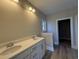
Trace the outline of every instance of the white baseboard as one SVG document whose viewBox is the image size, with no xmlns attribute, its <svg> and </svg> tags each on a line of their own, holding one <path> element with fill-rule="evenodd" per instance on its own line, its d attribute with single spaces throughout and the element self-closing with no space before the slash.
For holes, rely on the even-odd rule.
<svg viewBox="0 0 79 59">
<path fill-rule="evenodd" d="M 58 42 L 54 42 L 55 45 L 59 45 L 59 43 Z"/>
<path fill-rule="evenodd" d="M 71 48 L 78 50 L 77 46 L 72 46 Z"/>
<path fill-rule="evenodd" d="M 54 48 L 50 46 L 46 48 L 48 49 L 46 50 L 52 51 L 53 53 L 54 49 Z"/>
</svg>

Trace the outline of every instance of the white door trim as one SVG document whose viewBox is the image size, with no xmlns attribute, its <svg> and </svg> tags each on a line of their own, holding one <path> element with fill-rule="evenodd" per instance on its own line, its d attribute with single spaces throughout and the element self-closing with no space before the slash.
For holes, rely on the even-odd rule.
<svg viewBox="0 0 79 59">
<path fill-rule="evenodd" d="M 59 41 L 58 28 L 58 21 L 61 20 L 70 19 L 70 24 L 71 36 L 71 48 L 74 48 L 74 42 L 73 29 L 73 18 L 71 17 L 65 17 L 67 18 L 57 19 L 56 22 L 56 29 L 58 42 L 59 45 Z"/>
</svg>

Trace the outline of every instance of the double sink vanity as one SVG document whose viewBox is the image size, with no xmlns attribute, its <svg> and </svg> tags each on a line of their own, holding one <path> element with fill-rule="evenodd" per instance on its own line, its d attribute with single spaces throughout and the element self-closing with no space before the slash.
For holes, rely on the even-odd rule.
<svg viewBox="0 0 79 59">
<path fill-rule="evenodd" d="M 14 44 L 12 47 L 7 47 L 5 46 L 0 48 L 0 59 L 42 59 L 45 54 L 46 49 L 45 44 L 46 46 L 45 41 L 45 39 L 41 37 L 36 37 L 38 38 L 34 40 L 33 38 L 32 38 L 25 40 L 20 41 L 15 43 Z M 11 43 L 11 45 L 12 45 L 12 44 Z"/>
</svg>

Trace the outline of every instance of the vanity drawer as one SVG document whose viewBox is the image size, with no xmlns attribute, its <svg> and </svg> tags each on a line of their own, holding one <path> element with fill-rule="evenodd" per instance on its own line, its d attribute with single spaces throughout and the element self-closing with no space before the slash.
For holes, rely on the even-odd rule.
<svg viewBox="0 0 79 59">
<path fill-rule="evenodd" d="M 39 59 L 39 55 L 38 52 L 35 52 L 31 53 L 31 59 Z"/>
<path fill-rule="evenodd" d="M 30 55 L 23 57 L 16 57 L 12 59 L 31 59 Z"/>
<path fill-rule="evenodd" d="M 30 48 L 28 49 L 22 52 L 24 53 L 21 53 L 25 56 L 31 55 L 30 54 L 31 52 L 30 51 L 31 49 Z"/>
<path fill-rule="evenodd" d="M 31 47 L 31 53 L 39 51 L 38 50 L 38 46 L 40 45 L 36 44 L 35 45 Z"/>
<path fill-rule="evenodd" d="M 30 49 L 28 49 L 24 51 L 17 55 L 10 59 L 26 59 L 30 57 L 28 57 L 30 54 Z"/>
</svg>

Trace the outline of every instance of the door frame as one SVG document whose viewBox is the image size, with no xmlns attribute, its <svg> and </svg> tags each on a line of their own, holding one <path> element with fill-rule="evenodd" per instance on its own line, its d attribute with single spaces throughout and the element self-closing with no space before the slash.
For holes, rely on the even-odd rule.
<svg viewBox="0 0 79 59">
<path fill-rule="evenodd" d="M 56 29 L 58 42 L 59 45 L 59 38 L 58 25 L 58 21 L 61 20 L 70 19 L 70 26 L 71 38 L 71 48 L 74 48 L 74 43 L 72 42 L 74 42 L 73 29 L 73 18 L 71 17 L 67 17 L 65 18 L 57 19 L 56 22 Z"/>
</svg>

